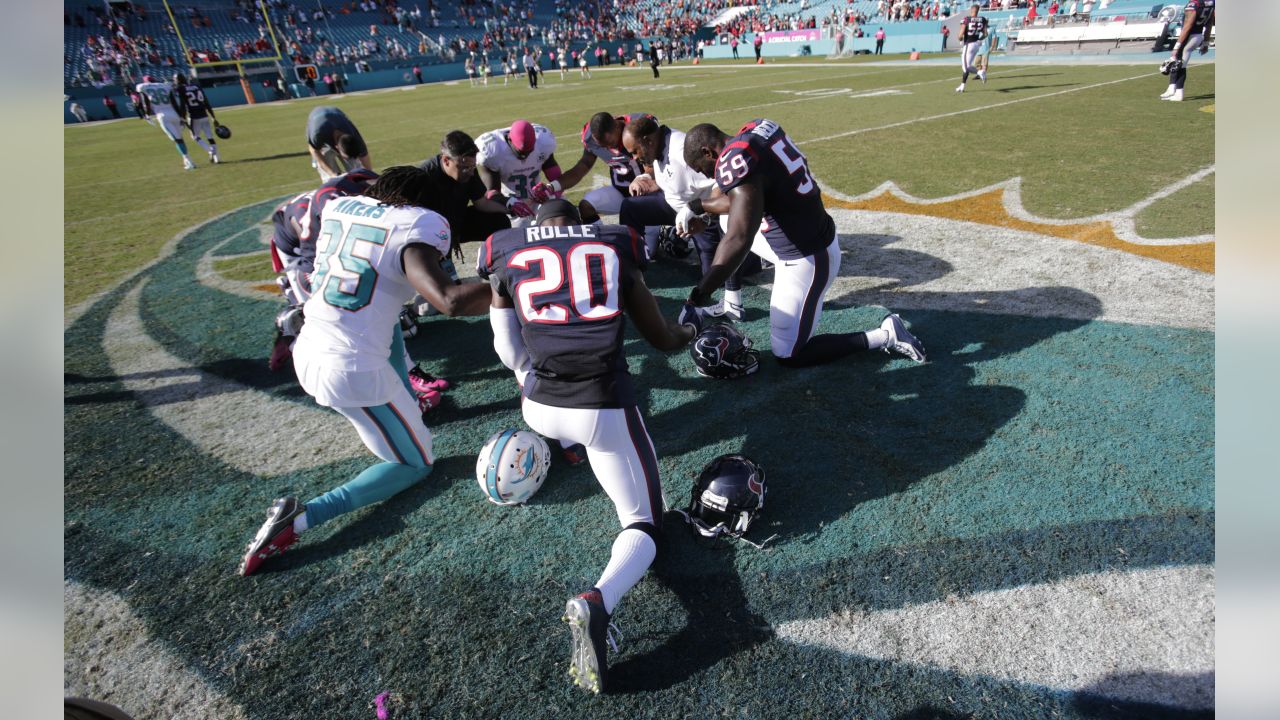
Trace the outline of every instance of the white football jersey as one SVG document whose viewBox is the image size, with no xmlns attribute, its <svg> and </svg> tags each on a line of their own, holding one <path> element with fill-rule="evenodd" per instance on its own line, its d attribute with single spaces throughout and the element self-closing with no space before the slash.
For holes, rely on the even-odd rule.
<svg viewBox="0 0 1280 720">
<path fill-rule="evenodd" d="M 306 320 L 294 350 L 332 370 L 364 372 L 387 368 L 394 333 L 400 333 L 399 317 L 405 303 L 412 299 L 416 292 L 405 276 L 401 256 L 408 244 L 426 243 L 447 257 L 451 245 L 449 224 L 441 215 L 421 207 L 395 207 L 380 205 L 378 201 L 361 195 L 331 200 L 322 211 L 317 239 L 317 254 L 311 280 L 311 296 L 304 306 Z"/>
<path fill-rule="evenodd" d="M 501 128 L 485 133 L 478 138 L 477 145 L 479 149 L 477 162 L 498 175 L 505 194 L 522 199 L 528 199 L 530 189 L 540 181 L 542 165 L 553 155 L 556 148 L 556 139 L 551 130 L 534 122 L 535 138 L 535 150 L 523 159 L 518 158 L 508 142 L 509 128 Z"/>
<path fill-rule="evenodd" d="M 138 93 L 147 97 L 152 106 L 152 112 L 159 115 L 164 114 L 172 114 L 176 112 L 172 105 L 173 92 L 169 83 L 159 82 L 145 82 L 136 84 L 136 89 Z"/>
</svg>

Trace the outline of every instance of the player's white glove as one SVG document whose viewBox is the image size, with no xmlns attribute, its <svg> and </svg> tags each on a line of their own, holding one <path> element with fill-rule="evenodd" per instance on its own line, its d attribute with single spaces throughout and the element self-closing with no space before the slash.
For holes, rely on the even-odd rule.
<svg viewBox="0 0 1280 720">
<path fill-rule="evenodd" d="M 506 208 L 509 214 L 519 217 L 531 217 L 535 215 L 534 210 L 529 205 L 519 198 L 511 197 L 507 199 Z"/>
<path fill-rule="evenodd" d="M 560 197 L 562 194 L 562 188 L 558 180 L 549 183 L 545 182 L 540 182 L 534 185 L 530 191 L 530 198 L 536 202 L 543 203 L 551 199 Z"/>
<path fill-rule="evenodd" d="M 690 221 L 698 216 L 687 205 L 678 211 L 676 216 L 675 225 L 681 234 L 688 234 Z"/>
</svg>

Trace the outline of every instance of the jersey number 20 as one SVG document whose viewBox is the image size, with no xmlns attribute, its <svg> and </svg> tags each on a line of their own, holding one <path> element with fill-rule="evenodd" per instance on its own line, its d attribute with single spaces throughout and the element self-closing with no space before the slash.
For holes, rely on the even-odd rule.
<svg viewBox="0 0 1280 720">
<path fill-rule="evenodd" d="M 609 319 L 619 313 L 618 277 L 620 264 L 617 252 L 612 246 L 600 243 L 583 243 L 573 247 L 568 254 L 567 278 L 573 312 L 582 319 L 590 321 Z M 513 290 L 516 302 L 525 322 L 561 324 L 569 322 L 570 309 L 564 305 L 555 303 L 537 304 L 537 297 L 562 290 L 566 282 L 566 267 L 560 255 L 549 247 L 531 247 L 515 253 L 508 262 L 508 266 L 528 270 L 535 263 L 540 264 L 540 277 L 519 281 Z M 598 281 L 603 292 L 603 298 L 596 291 Z"/>
</svg>

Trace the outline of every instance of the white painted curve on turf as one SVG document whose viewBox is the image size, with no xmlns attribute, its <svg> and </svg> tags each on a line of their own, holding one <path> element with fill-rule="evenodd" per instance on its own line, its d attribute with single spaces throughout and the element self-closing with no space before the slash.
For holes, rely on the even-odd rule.
<svg viewBox="0 0 1280 720">
<path fill-rule="evenodd" d="M 154 637 L 121 596 L 103 589 L 86 587 L 73 581 L 64 582 L 64 693 L 68 696 L 84 697 L 112 702 L 137 718 L 217 718 L 221 720 L 248 720 L 244 709 L 214 687 Z"/>
<path fill-rule="evenodd" d="M 840 234 L 843 252 L 841 272 L 827 296 L 829 302 L 882 305 L 896 311 L 916 309 L 956 310 L 1205 329 L 1214 329 L 1215 279 L 1214 275 L 1122 251 L 1036 233 L 920 215 L 830 209 Z M 1068 288 L 1074 291 L 1054 292 L 1051 288 Z"/>
<path fill-rule="evenodd" d="M 1213 708 L 1215 695 L 1214 666 L 1215 585 L 1212 565 L 1191 565 L 1083 575 L 1049 583 L 955 597 L 907 607 L 865 613 L 848 611 L 827 618 L 786 622 L 775 629 L 778 637 L 794 643 L 836 650 L 846 654 L 925 666 L 968 676 L 985 676 L 1062 690 L 1081 691 L 1121 700 L 1196 708 Z"/>
<path fill-rule="evenodd" d="M 346 420 L 332 410 L 279 399 L 259 390 L 206 373 L 167 352 L 158 342 L 148 336 L 141 320 L 139 302 L 145 279 L 127 294 L 109 316 L 102 345 L 112 369 L 157 419 L 179 434 L 203 452 L 242 472 L 263 476 L 278 475 L 369 454 Z"/>
</svg>

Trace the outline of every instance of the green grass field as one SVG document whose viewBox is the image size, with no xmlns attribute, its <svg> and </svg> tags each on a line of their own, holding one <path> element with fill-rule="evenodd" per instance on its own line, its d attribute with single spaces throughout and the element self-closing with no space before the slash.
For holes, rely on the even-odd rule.
<svg viewBox="0 0 1280 720">
<path fill-rule="evenodd" d="M 806 154 L 840 229 L 844 261 L 821 322 L 821 332 L 859 331 L 878 323 L 886 307 L 903 314 L 931 352 L 923 366 L 876 353 L 802 371 L 780 369 L 765 352 L 759 374 L 727 384 L 699 379 L 686 353 L 658 354 L 630 331 L 627 348 L 670 505 L 684 506 L 696 472 L 717 454 L 741 450 L 768 466 L 771 495 L 756 539 L 777 534 L 767 550 L 703 542 L 670 520 L 660 560 L 617 610 L 624 646 L 613 658 L 616 693 L 588 698 L 566 680 L 568 636 L 558 618 L 565 599 L 595 582 L 617 529 L 614 511 L 587 468 L 554 464 L 545 487 L 526 508 L 489 505 L 473 479 L 475 455 L 490 432 L 521 423 L 513 378 L 496 359 L 486 318 L 426 318 L 408 347 L 419 363 L 456 384 L 427 420 L 436 436 L 437 469 L 419 487 L 317 529 L 251 579 L 234 575 L 240 553 L 275 496 L 311 497 L 345 481 L 372 461 L 342 417 L 313 404 L 289 372 L 266 370 L 278 299 L 256 287 L 270 280 L 262 224 L 280 198 L 316 186 L 302 137 L 310 100 L 218 111 L 235 136 L 221 145 L 224 164 L 187 173 L 159 130 L 136 120 L 66 129 L 65 527 L 65 683 L 68 693 L 109 699 L 139 718 L 373 718 L 373 696 L 389 691 L 391 718 L 730 717 L 746 718 L 1211 717 L 1214 703 L 1214 275 L 1181 259 L 1188 243 L 1213 242 L 1214 173 L 1214 65 L 1195 66 L 1184 104 L 1158 102 L 1164 82 L 1151 65 L 1019 65 L 997 58 L 989 81 L 957 96 L 954 64 L 808 63 L 667 68 L 656 82 L 645 67 L 563 82 L 548 73 L 546 87 L 437 85 L 348 96 L 336 101 L 362 129 L 377 168 L 424 159 L 453 127 L 477 134 L 522 116 L 556 130 L 565 168 L 580 155 L 575 134 L 594 111 L 648 111 L 680 130 L 708 120 L 730 130 L 757 116 L 778 120 Z M 670 315 L 696 278 L 696 266 L 660 261 L 646 277 Z M 745 332 L 767 349 L 769 274 L 747 287 Z M 1003 184 L 1003 203 L 927 203 Z M 888 182 L 922 202 L 891 206 L 872 192 Z"/>
</svg>

